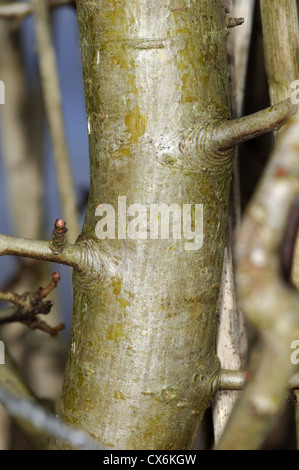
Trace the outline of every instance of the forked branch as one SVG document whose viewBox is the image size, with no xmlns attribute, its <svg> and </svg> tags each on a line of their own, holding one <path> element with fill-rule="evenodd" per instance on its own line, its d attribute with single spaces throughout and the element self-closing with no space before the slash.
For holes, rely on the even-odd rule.
<svg viewBox="0 0 299 470">
<path fill-rule="evenodd" d="M 59 326 L 53 327 L 49 326 L 46 322 L 42 321 L 37 315 L 42 314 L 48 314 L 53 306 L 53 302 L 44 300 L 52 291 L 57 285 L 60 279 L 60 273 L 53 273 L 51 280 L 45 288 L 40 288 L 35 292 L 31 294 L 27 292 L 20 295 L 10 292 L 5 292 L 0 289 L 0 300 L 9 301 L 15 305 L 14 309 L 0 311 L 0 325 L 17 322 L 21 323 L 34 330 L 38 329 L 47 333 L 52 336 L 56 336 L 58 332 L 66 327 L 62 324 L 57 325 Z"/>
</svg>

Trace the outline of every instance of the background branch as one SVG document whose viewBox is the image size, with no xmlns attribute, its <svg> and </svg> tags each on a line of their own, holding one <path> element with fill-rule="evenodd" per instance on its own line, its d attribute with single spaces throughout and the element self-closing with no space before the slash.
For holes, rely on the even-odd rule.
<svg viewBox="0 0 299 470">
<path fill-rule="evenodd" d="M 234 233 L 235 229 L 240 223 L 241 214 L 239 168 L 238 162 L 239 156 L 238 148 L 236 148 L 233 171 L 227 242 L 224 258 L 222 280 L 218 309 L 217 346 L 217 354 L 224 369 L 242 369 L 246 368 L 247 346 L 247 333 L 245 327 L 244 319 L 239 307 L 235 291 L 235 277 L 233 259 Z M 232 111 L 232 118 L 238 118 L 242 115 L 249 49 L 255 0 L 228 0 L 224 3 L 229 11 L 229 15 L 235 17 L 244 17 L 245 21 L 243 25 L 230 32 L 228 39 L 228 50 Z M 215 446 L 217 444 L 226 424 L 228 418 L 239 395 L 238 391 L 218 390 L 213 403 L 213 419 Z"/>
<path fill-rule="evenodd" d="M 63 217 L 69 220 L 69 229 L 67 237 L 68 241 L 74 243 L 79 233 L 78 210 L 77 212 L 76 196 L 66 138 L 62 108 L 59 81 L 54 50 L 51 38 L 51 34 L 48 19 L 48 15 L 47 6 L 44 0 L 32 0 L 35 25 L 37 48 L 44 100 L 45 100 L 46 111 L 52 142 L 56 168 L 58 189 L 61 201 Z"/>
<path fill-rule="evenodd" d="M 14 17 L 23 18 L 32 13 L 33 7 L 30 1 L 22 2 L 14 2 L 2 4 L 0 6 L 0 18 L 10 18 Z M 47 0 L 47 7 L 52 8 L 67 5 L 75 6 L 75 1 L 71 0 Z"/>
<path fill-rule="evenodd" d="M 12 393 L 17 398 L 26 398 L 33 403 L 38 403 L 38 399 L 33 393 L 25 382 L 19 371 L 18 367 L 10 356 L 7 346 L 5 352 L 5 365 L 0 366 L 0 388 L 8 393 Z M 28 420 L 16 415 L 14 419 L 17 425 L 25 435 L 34 448 L 39 449 L 45 449 L 48 447 L 49 439 L 48 435 L 39 429 L 38 429 Z"/>
<path fill-rule="evenodd" d="M 18 422 L 18 424 L 23 423 L 22 427 L 28 426 L 35 435 L 45 435 L 54 436 L 56 439 L 67 442 L 74 447 L 84 450 L 103 450 L 98 445 L 94 444 L 88 434 L 82 431 L 73 429 L 65 424 L 47 411 L 41 406 L 35 402 L 24 398 L 17 398 L 14 393 L 9 392 L 1 386 L 0 388 L 0 400 L 9 412 Z"/>
<path fill-rule="evenodd" d="M 253 368 L 253 374 L 233 411 L 223 435 L 218 445 L 218 449 L 255 449 L 259 448 L 282 409 L 286 398 L 285 393 L 291 376 L 296 370 L 290 359 L 290 343 L 299 336 L 299 327 L 298 308 L 299 296 L 297 292 L 284 284 L 280 272 L 280 250 L 289 213 L 293 203 L 299 192 L 299 157 L 297 140 L 299 132 L 298 113 L 291 121 L 290 126 L 270 162 L 260 185 L 245 215 L 238 238 L 237 249 L 238 259 L 237 282 L 239 296 L 247 319 L 258 329 L 262 342 L 262 347 L 256 364 L 250 363 L 250 372 Z"/>
<path fill-rule="evenodd" d="M 297 2 L 293 0 L 260 0 L 263 34 L 264 53 L 271 103 L 273 104 L 286 98 L 292 94 L 291 82 L 299 79 L 299 23 Z M 299 288 L 299 239 L 298 237 L 294 256 L 292 275 L 294 284 Z M 296 416 L 297 436 L 297 446 L 299 450 L 299 410 L 297 406 Z M 282 128 L 275 137 L 279 137 L 284 131 Z"/>
</svg>

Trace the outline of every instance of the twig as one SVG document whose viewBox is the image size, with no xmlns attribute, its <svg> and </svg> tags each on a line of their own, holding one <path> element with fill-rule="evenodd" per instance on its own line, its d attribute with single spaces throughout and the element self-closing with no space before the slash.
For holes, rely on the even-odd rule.
<svg viewBox="0 0 299 470">
<path fill-rule="evenodd" d="M 76 197 L 66 139 L 62 109 L 59 82 L 55 55 L 51 39 L 51 34 L 49 25 L 47 8 L 45 0 L 32 0 L 35 25 L 37 48 L 39 59 L 40 72 L 42 80 L 43 93 L 45 101 L 46 111 L 53 147 L 59 192 L 62 206 L 62 212 L 65 218 L 68 217 L 70 224 L 69 232 L 67 238 L 69 242 L 74 242 L 79 234 L 78 211 L 77 213 Z"/>
<path fill-rule="evenodd" d="M 12 359 L 10 355 L 7 346 L 5 349 L 5 365 L 0 366 L 0 384 L 1 390 L 5 389 L 6 393 L 13 393 L 16 398 L 22 397 L 28 399 L 33 403 L 39 403 L 37 398 L 30 389 L 21 375 L 17 366 Z M 30 421 L 20 416 L 15 416 L 15 422 L 25 435 L 35 449 L 47 449 L 49 442 L 49 436 L 41 430 L 36 428 Z"/>
<path fill-rule="evenodd" d="M 79 269 L 81 268 L 81 260 L 82 248 L 78 245 L 70 245 L 66 244 L 63 251 L 57 254 L 53 252 L 48 241 L 32 240 L 0 234 L 0 256 L 7 255 L 14 255 L 21 256 L 64 264 Z"/>
<path fill-rule="evenodd" d="M 248 372 L 239 370 L 228 370 L 222 369 L 216 381 L 213 385 L 213 389 L 220 390 L 238 391 L 243 390 L 246 383 L 250 378 L 251 376 Z M 299 373 L 292 376 L 289 380 L 288 385 L 288 390 L 299 390 Z"/>
<path fill-rule="evenodd" d="M 34 330 L 38 329 L 50 334 L 52 336 L 56 336 L 58 332 L 65 328 L 63 324 L 61 324 L 53 328 L 36 316 L 39 314 L 48 314 L 53 306 L 53 301 L 44 301 L 43 299 L 47 297 L 57 285 L 60 279 L 60 273 L 52 273 L 52 279 L 48 285 L 44 288 L 40 288 L 30 296 L 28 292 L 21 295 L 9 292 L 4 292 L 0 290 L 0 300 L 5 300 L 13 303 L 16 307 L 12 312 L 5 316 L 0 314 L 0 325 L 17 322 L 22 323 Z"/>
<path fill-rule="evenodd" d="M 53 415 L 46 411 L 43 407 L 24 398 L 18 398 L 14 395 L 6 390 L 2 387 L 0 387 L 0 400 L 11 415 L 28 423 L 35 429 L 43 432 L 60 440 L 65 441 L 75 448 L 79 448 L 87 450 L 103 450 L 100 446 L 93 442 L 86 432 L 75 430 L 63 423 Z"/>
<path fill-rule="evenodd" d="M 287 119 L 297 112 L 298 107 L 290 102 L 292 101 L 289 98 L 281 102 L 268 108 L 241 118 L 230 121 L 220 121 L 218 125 L 215 127 L 212 139 L 213 144 L 212 144 L 217 151 L 224 152 L 239 144 L 259 136 L 267 132 L 280 129 L 281 126 L 286 123 Z"/>
</svg>

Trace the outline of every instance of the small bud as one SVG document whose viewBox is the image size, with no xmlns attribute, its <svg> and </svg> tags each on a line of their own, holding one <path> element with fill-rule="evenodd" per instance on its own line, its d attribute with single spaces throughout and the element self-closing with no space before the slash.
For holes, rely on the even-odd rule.
<svg viewBox="0 0 299 470">
<path fill-rule="evenodd" d="M 52 249 L 53 253 L 57 255 L 59 253 L 61 253 L 65 245 L 65 233 L 67 232 L 66 223 L 63 219 L 60 218 L 55 220 L 52 236 L 52 238 L 50 242 L 50 248 Z"/>
<path fill-rule="evenodd" d="M 52 274 L 52 280 L 57 284 L 60 280 L 60 273 L 58 272 L 56 272 Z"/>
<path fill-rule="evenodd" d="M 56 219 L 55 224 L 56 228 L 60 228 L 61 229 L 65 227 L 65 221 L 62 219 Z"/>
</svg>

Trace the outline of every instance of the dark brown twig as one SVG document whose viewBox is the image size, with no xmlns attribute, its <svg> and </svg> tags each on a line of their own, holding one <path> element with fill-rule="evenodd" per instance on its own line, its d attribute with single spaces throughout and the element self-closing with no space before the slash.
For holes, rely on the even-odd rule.
<svg viewBox="0 0 299 470">
<path fill-rule="evenodd" d="M 65 328 L 64 324 L 60 324 L 53 328 L 36 316 L 41 313 L 45 315 L 50 312 L 54 302 L 48 300 L 44 300 L 57 285 L 60 279 L 60 274 L 56 272 L 52 274 L 52 278 L 48 285 L 44 288 L 39 288 L 37 291 L 30 295 L 27 291 L 21 295 L 9 292 L 4 292 L 0 290 L 0 299 L 8 301 L 14 304 L 16 308 L 12 313 L 1 318 L 0 319 L 0 325 L 9 323 L 18 322 L 25 324 L 31 329 L 34 330 L 38 329 L 47 333 L 52 336 L 56 336 L 58 332 Z"/>
</svg>

